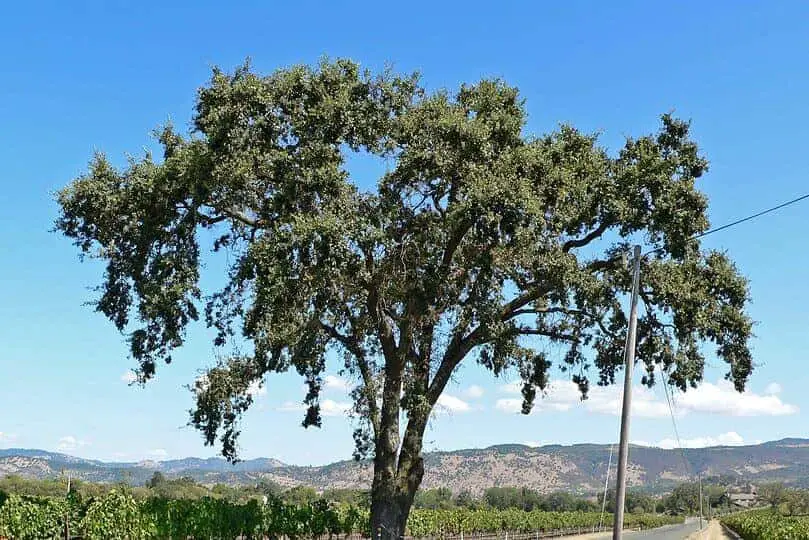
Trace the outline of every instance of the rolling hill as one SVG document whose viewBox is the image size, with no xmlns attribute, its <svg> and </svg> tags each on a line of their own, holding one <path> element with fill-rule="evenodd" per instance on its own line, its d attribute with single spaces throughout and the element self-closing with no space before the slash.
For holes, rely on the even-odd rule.
<svg viewBox="0 0 809 540">
<path fill-rule="evenodd" d="M 157 470 L 169 477 L 189 476 L 202 483 L 253 483 L 261 479 L 271 480 L 285 486 L 308 485 L 318 489 L 335 488 L 368 488 L 371 480 L 370 464 L 345 461 L 319 467 L 290 466 L 273 459 L 264 458 L 244 461 L 232 466 L 220 458 L 190 458 L 157 462 L 117 463 L 83 459 L 63 454 L 27 449 L 0 449 L 0 475 L 16 474 L 27 477 L 44 478 L 55 477 L 68 470 L 73 477 L 98 482 L 128 481 L 137 484 L 145 483 Z M 535 448 L 521 445 L 503 445 L 486 448 L 430 453 L 426 455 L 424 487 L 446 486 L 456 492 L 467 490 L 478 493 L 490 486 L 525 486 L 544 492 L 562 490 L 582 493 L 595 492 L 603 486 L 610 450 L 608 445 L 579 444 L 570 446 L 553 445 Z M 633 486 L 653 491 L 664 490 L 674 484 L 689 479 L 690 471 L 697 471 L 706 476 L 724 476 L 733 481 L 746 482 L 782 481 L 796 486 L 809 487 L 809 439 L 785 439 L 756 445 L 686 449 L 683 456 L 680 451 L 638 446 L 631 448 L 629 482 Z"/>
</svg>

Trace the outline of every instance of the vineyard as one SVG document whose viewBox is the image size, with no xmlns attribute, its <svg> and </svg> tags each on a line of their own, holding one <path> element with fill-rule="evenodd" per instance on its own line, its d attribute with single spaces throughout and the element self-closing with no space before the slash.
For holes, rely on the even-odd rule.
<svg viewBox="0 0 809 540">
<path fill-rule="evenodd" d="M 83 502 L 76 497 L 58 498 L 42 498 L 11 496 L 0 506 L 0 536 L 18 540 L 64 538 L 67 527 L 71 536 L 90 540 L 116 538 L 139 539 L 231 539 L 239 537 L 253 539 L 285 537 L 291 539 L 367 535 L 369 527 L 367 510 L 320 501 L 304 505 L 287 504 L 277 500 L 270 500 L 265 504 L 256 500 L 241 504 L 210 498 L 194 500 L 186 499 L 173 500 L 158 498 L 138 500 L 125 491 L 111 491 L 105 496 Z M 527 512 L 520 510 L 456 510 L 414 510 L 408 524 L 408 535 L 420 538 L 437 538 L 461 535 L 490 534 L 503 532 L 536 533 L 597 526 L 601 520 L 600 513 L 582 512 Z M 630 528 L 651 528 L 682 521 L 682 518 L 642 514 L 628 514 L 625 523 Z M 611 515 L 604 515 L 604 525 L 611 525 Z"/>
<path fill-rule="evenodd" d="M 809 539 L 809 516 L 785 516 L 773 510 L 768 509 L 749 512 L 743 512 L 723 517 L 721 521 L 739 535 L 744 540 L 794 540 Z"/>
</svg>

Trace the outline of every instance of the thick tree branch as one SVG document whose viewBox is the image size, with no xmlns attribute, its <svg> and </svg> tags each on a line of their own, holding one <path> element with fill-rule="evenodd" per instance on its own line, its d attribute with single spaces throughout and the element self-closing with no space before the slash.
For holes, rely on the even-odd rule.
<svg viewBox="0 0 809 540">
<path fill-rule="evenodd" d="M 597 324 L 603 333 L 611 337 L 616 337 L 615 334 L 608 330 L 604 324 L 602 318 L 589 312 L 580 309 L 559 307 L 555 307 L 530 309 L 521 309 L 513 311 L 505 320 L 509 320 L 515 317 L 523 315 L 536 314 L 561 313 L 566 315 L 587 317 L 588 319 Z"/>
<path fill-rule="evenodd" d="M 453 372 L 457 366 L 463 359 L 478 343 L 483 332 L 482 325 L 476 328 L 465 337 L 462 336 L 464 326 L 459 324 L 445 351 L 445 353 L 433 379 L 429 386 L 427 393 L 427 398 L 430 405 L 434 405 L 437 401 L 451 377 Z"/>
<path fill-rule="evenodd" d="M 505 305 L 501 311 L 501 320 L 505 321 L 512 318 L 514 312 L 522 308 L 532 302 L 538 299 L 548 292 L 548 288 L 542 288 L 538 286 L 534 286 L 534 288 L 513 299 Z"/>
<path fill-rule="evenodd" d="M 214 206 L 208 206 L 216 214 L 212 216 L 205 216 L 207 222 L 211 225 L 219 223 L 229 219 L 231 219 L 249 227 L 256 228 L 261 226 L 262 224 L 260 220 L 252 218 L 242 211 L 235 208 L 218 208 Z"/>
<path fill-rule="evenodd" d="M 580 239 L 572 239 L 564 243 L 562 248 L 564 252 L 568 252 L 573 249 L 583 247 L 602 236 L 610 226 L 610 223 L 606 221 L 602 221 L 598 227 Z"/>
<path fill-rule="evenodd" d="M 580 338 L 574 334 L 544 330 L 530 327 L 516 327 L 513 335 L 520 335 L 543 336 L 556 340 L 574 342 L 579 340 Z"/>
<path fill-rule="evenodd" d="M 346 336 L 337 331 L 333 326 L 326 324 L 321 321 L 320 324 L 324 331 L 331 337 L 343 345 L 356 359 L 363 382 L 363 392 L 368 403 L 370 419 L 375 435 L 378 434 L 380 426 L 380 413 L 376 398 L 376 386 L 367 356 L 366 352 L 357 339 L 353 336 Z"/>
</svg>

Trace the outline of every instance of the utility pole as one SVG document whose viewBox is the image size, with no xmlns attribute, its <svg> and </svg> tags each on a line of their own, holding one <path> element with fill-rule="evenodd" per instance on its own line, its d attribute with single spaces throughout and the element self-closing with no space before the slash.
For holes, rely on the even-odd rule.
<svg viewBox="0 0 809 540">
<path fill-rule="evenodd" d="M 641 246 L 637 244 L 634 248 L 633 273 L 629 321 L 627 337 L 625 347 L 625 375 L 621 421 L 616 493 L 616 509 L 613 526 L 613 540 L 622 540 L 622 535 L 626 489 L 626 472 L 628 461 L 628 452 L 629 426 L 631 407 L 632 371 L 634 362 L 636 342 L 637 313 L 639 290 L 639 281 L 641 254 Z"/>
<path fill-rule="evenodd" d="M 65 520 L 65 540 L 70 540 L 70 502 L 71 478 L 70 471 L 67 471 L 67 492 L 66 496 L 67 500 Z"/>
<path fill-rule="evenodd" d="M 703 524 L 703 497 L 702 488 L 701 477 L 699 477 L 699 513 L 700 511 L 699 518 L 699 525 L 701 531 Z"/>
</svg>

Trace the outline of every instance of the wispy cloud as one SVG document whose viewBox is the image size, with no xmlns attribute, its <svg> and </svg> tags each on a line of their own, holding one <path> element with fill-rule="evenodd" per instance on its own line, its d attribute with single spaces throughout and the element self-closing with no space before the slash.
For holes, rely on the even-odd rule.
<svg viewBox="0 0 809 540">
<path fill-rule="evenodd" d="M 326 389 L 336 390 L 346 392 L 350 390 L 351 386 L 350 382 L 347 380 L 335 375 L 327 375 L 324 380 L 324 385 Z"/>
<path fill-rule="evenodd" d="M 761 440 L 746 441 L 741 435 L 734 431 L 730 431 L 716 436 L 708 436 L 680 439 L 679 443 L 685 448 L 700 448 L 720 446 L 736 446 L 760 444 Z M 679 447 L 677 439 L 672 438 L 666 438 L 655 443 L 651 443 L 644 441 L 632 441 L 632 443 L 641 446 L 655 447 L 666 449 L 673 449 Z"/>
<path fill-rule="evenodd" d="M 138 379 L 137 374 L 132 370 L 128 370 L 121 375 L 120 380 L 128 384 L 134 384 Z"/>
<path fill-rule="evenodd" d="M 67 435 L 60 438 L 57 446 L 58 450 L 66 452 L 73 451 L 77 450 L 83 447 L 91 445 L 89 441 L 83 440 L 71 435 Z"/>
<path fill-rule="evenodd" d="M 17 435 L 13 433 L 4 432 L 0 432 L 0 443 L 11 443 L 16 441 L 17 439 Z"/>
<path fill-rule="evenodd" d="M 149 456 L 156 459 L 164 459 L 168 457 L 168 453 L 165 449 L 159 448 L 158 449 L 154 449 L 149 452 Z"/>
<path fill-rule="evenodd" d="M 479 399 L 484 395 L 485 391 L 481 386 L 477 385 L 470 385 L 467 389 L 463 391 L 463 395 L 468 398 L 473 399 Z"/>
<path fill-rule="evenodd" d="M 351 404 L 347 402 L 340 402 L 329 399 L 325 399 L 320 401 L 320 411 L 323 416 L 338 416 L 345 415 L 351 408 Z M 306 407 L 303 403 L 287 401 L 277 408 L 276 410 L 283 412 L 298 412 L 305 411 Z"/>
<path fill-rule="evenodd" d="M 768 384 L 766 388 L 764 393 L 767 395 L 777 395 L 781 393 L 782 392 L 782 388 L 780 384 L 773 382 L 769 384 Z"/>
<path fill-rule="evenodd" d="M 455 396 L 448 394 L 442 394 L 437 401 L 437 407 L 445 412 L 456 413 L 464 413 L 472 410 L 471 406 L 465 401 Z"/>
</svg>

